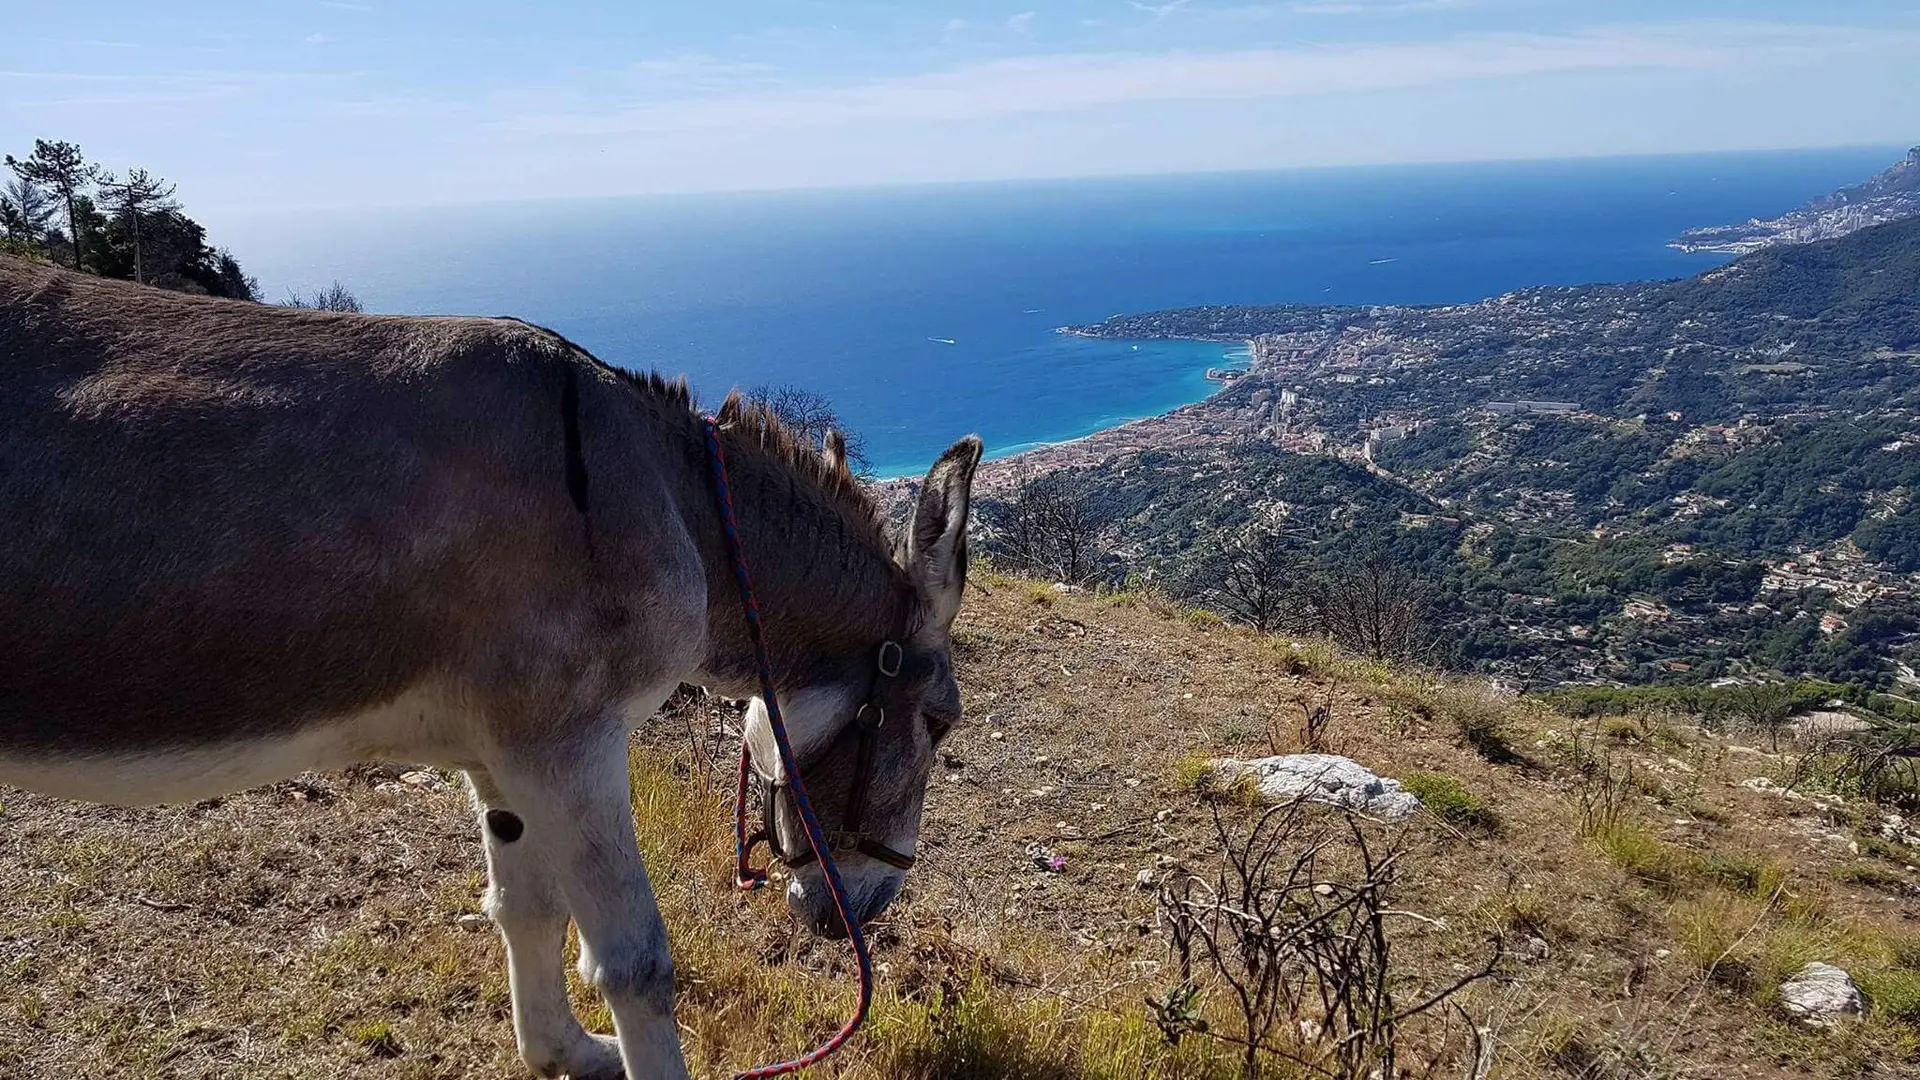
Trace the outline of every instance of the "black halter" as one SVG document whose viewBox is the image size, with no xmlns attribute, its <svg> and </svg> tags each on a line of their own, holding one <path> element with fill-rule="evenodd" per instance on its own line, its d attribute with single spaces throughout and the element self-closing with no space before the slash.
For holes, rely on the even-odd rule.
<svg viewBox="0 0 1920 1080">
<path fill-rule="evenodd" d="M 866 701 L 859 706 L 851 723 L 858 739 L 855 773 L 843 810 L 840 829 L 827 831 L 828 844 L 836 854 L 852 852 L 862 854 L 902 870 L 910 869 L 916 862 L 915 856 L 902 854 L 863 832 L 863 820 L 872 779 L 879 736 L 887 718 L 883 702 L 887 681 L 900 675 L 904 662 L 904 650 L 897 642 L 884 641 L 878 649 L 874 678 Z M 754 772 L 759 784 L 763 806 L 763 827 L 747 839 L 748 847 L 764 842 L 772 853 L 790 868 L 802 867 L 817 857 L 804 842 L 795 850 L 783 850 L 776 818 L 782 805 L 791 801 L 790 783 L 785 779 L 771 779 L 756 766 Z"/>
</svg>

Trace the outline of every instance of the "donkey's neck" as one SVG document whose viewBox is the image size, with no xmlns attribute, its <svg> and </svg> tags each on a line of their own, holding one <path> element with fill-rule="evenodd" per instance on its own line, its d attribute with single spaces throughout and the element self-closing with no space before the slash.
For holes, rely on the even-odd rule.
<svg viewBox="0 0 1920 1080">
<path fill-rule="evenodd" d="M 880 642 L 909 634 L 914 592 L 867 508 L 846 493 L 834 491 L 815 470 L 793 462 L 779 447 L 766 445 L 752 431 L 723 432 L 732 505 L 776 677 L 782 689 L 833 681 L 863 673 Z M 758 674 L 733 565 L 720 523 L 710 470 L 702 467 L 695 478 L 687 507 L 707 569 L 708 637 L 703 673 L 721 690 L 758 694 Z"/>
</svg>

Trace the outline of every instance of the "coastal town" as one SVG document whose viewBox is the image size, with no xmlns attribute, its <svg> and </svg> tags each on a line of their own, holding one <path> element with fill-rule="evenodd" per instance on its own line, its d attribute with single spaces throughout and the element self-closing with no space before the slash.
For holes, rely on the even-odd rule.
<svg viewBox="0 0 1920 1080">
<path fill-rule="evenodd" d="M 1251 358 L 1205 401 L 987 465 L 979 484 L 989 499 L 1061 470 L 1096 471 L 1109 484 L 1133 462 L 1169 459 L 1194 478 L 1193 493 L 1158 492 L 1159 499 L 1207 499 L 1255 454 L 1275 452 L 1340 462 L 1428 501 L 1425 509 L 1399 511 L 1402 527 L 1454 532 L 1463 558 L 1494 533 L 1640 553 L 1633 569 L 1606 586 L 1607 604 L 1567 603 L 1565 582 L 1543 580 L 1486 601 L 1487 630 L 1515 642 L 1554 642 L 1560 681 L 1633 681 L 1741 666 L 1738 657 L 1760 637 L 1802 634 L 1811 642 L 1844 640 L 1879 611 L 1920 601 L 1920 506 L 1920 405 L 1910 373 L 1920 354 L 1905 335 L 1910 308 L 1876 309 L 1842 329 L 1821 296 L 1775 293 L 1766 253 L 1688 281 L 1523 290 L 1477 303 L 1423 307 L 1207 307 L 1125 316 L 1060 332 L 1118 339 L 1183 338 L 1213 341 Z M 1733 575 L 1743 583 L 1690 595 L 1656 582 Z M 1494 656 L 1481 670 L 1518 680 L 1537 664 Z M 1860 264 L 1835 273 L 1876 276 L 1880 256 L 1863 249 Z M 1237 484 L 1235 498 L 1260 504 L 1264 493 Z M 1155 543 L 1132 535 L 1128 551 L 1156 551 Z M 1171 566 L 1179 553 L 1163 544 L 1158 565 Z M 1912 670 L 1896 662 L 1892 677 L 1909 680 Z"/>
</svg>

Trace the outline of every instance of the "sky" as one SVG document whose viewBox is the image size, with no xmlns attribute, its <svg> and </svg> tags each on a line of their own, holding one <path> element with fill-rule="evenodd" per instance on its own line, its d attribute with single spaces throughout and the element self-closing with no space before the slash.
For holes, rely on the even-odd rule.
<svg viewBox="0 0 1920 1080">
<path fill-rule="evenodd" d="M 472 0 L 88 0 L 71 4 L 0 0 L 0 150 L 24 154 L 35 137 L 69 139 L 110 168 L 143 167 L 172 180 L 196 216 L 651 193 L 1920 142 L 1920 0 L 1069 0 L 887 0 L 637 0 L 511 4 Z"/>
</svg>

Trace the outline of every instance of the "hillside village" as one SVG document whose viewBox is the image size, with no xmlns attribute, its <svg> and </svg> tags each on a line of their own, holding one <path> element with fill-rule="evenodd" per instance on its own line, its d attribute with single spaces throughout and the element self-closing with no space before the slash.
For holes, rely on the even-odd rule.
<svg viewBox="0 0 1920 1080">
<path fill-rule="evenodd" d="M 1207 307 L 1116 318 L 1070 332 L 1111 337 L 1187 337 L 1248 344 L 1252 364 L 1207 401 L 990 468 L 987 488 L 1002 493 L 1046 475 L 1083 475 L 1094 499 L 1117 471 L 1172 455 L 1164 476 L 1234 476 L 1279 453 L 1341 460 L 1429 504 L 1397 507 L 1400 529 L 1438 529 L 1453 541 L 1429 556 L 1430 572 L 1474 592 L 1503 591 L 1512 604 L 1458 603 L 1450 610 L 1506 642 L 1555 643 L 1554 680 L 1571 681 L 1736 680 L 1822 642 L 1859 644 L 1886 659 L 1874 675 L 1844 659 L 1800 670 L 1823 677 L 1910 686 L 1920 628 L 1920 377 L 1920 217 L 1806 248 L 1774 248 L 1688 281 L 1525 290 L 1476 304 L 1429 307 Z M 1600 607 L 1572 600 L 1566 575 L 1503 568 L 1497 554 L 1516 545 L 1616 563 L 1610 582 L 1585 577 L 1575 591 L 1604 593 Z M 1113 525 L 1117 546 L 1158 556 L 1128 563 L 1127 572 L 1173 572 L 1174 548 L 1155 543 L 1156 522 L 1139 516 Z M 1685 580 L 1731 573 L 1743 583 L 1699 597 L 1653 585 L 1660 567 Z M 1490 643 L 1461 661 L 1491 675 L 1527 677 Z M 1355 517 L 1379 500 L 1379 485 L 1335 484 Z M 1220 486 L 1211 483 L 1161 491 L 1160 512 L 1182 499 L 1219 500 Z M 1376 533 L 1360 542 L 1395 546 L 1403 537 Z M 1257 484 L 1236 497 L 1262 502 Z"/>
</svg>

